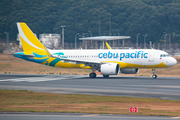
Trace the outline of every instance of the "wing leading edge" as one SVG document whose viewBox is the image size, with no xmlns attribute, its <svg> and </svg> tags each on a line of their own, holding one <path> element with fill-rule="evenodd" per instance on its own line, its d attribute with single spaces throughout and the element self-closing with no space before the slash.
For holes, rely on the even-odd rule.
<svg viewBox="0 0 180 120">
<path fill-rule="evenodd" d="M 100 62 L 102 61 L 94 61 L 86 60 L 74 59 L 64 58 L 62 57 L 50 56 L 54 58 L 60 59 L 65 63 L 72 63 L 73 62 L 75 64 L 86 64 L 83 66 L 91 66 L 91 67 L 95 65 L 98 66 L 104 63 Z"/>
</svg>

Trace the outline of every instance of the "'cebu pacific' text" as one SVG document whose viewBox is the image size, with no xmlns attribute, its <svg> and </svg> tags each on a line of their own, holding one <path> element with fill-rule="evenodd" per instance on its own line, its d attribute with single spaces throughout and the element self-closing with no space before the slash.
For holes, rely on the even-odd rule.
<svg viewBox="0 0 180 120">
<path fill-rule="evenodd" d="M 123 58 L 127 58 L 125 59 L 130 58 L 148 58 L 148 53 L 144 53 L 144 51 L 136 51 L 132 53 L 118 53 L 120 54 L 116 53 L 111 53 L 110 51 L 106 53 L 99 53 L 98 57 L 101 59 L 102 58 L 118 58 L 119 56 L 120 60 L 120 62 Z"/>
</svg>

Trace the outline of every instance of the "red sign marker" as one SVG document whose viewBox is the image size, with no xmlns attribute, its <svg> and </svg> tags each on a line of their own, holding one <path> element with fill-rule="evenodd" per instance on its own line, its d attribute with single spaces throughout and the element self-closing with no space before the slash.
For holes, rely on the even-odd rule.
<svg viewBox="0 0 180 120">
<path fill-rule="evenodd" d="M 132 113 L 138 112 L 138 107 L 129 107 L 129 112 L 134 112 Z"/>
</svg>

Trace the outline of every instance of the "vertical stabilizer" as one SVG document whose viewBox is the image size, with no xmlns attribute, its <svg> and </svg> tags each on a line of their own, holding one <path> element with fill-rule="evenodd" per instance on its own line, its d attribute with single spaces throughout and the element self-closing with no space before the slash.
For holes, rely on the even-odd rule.
<svg viewBox="0 0 180 120">
<path fill-rule="evenodd" d="M 106 45 L 109 50 L 111 49 L 111 48 L 107 42 L 106 41 Z"/>
<path fill-rule="evenodd" d="M 21 23 L 17 23 L 18 31 L 19 31 L 19 35 L 22 45 L 23 51 L 24 53 L 28 53 L 30 54 L 34 52 L 35 53 L 37 53 L 43 55 L 50 55 L 50 54 L 44 46 L 37 38 L 34 34 L 26 24 L 27 23 L 19 22 Z"/>
</svg>

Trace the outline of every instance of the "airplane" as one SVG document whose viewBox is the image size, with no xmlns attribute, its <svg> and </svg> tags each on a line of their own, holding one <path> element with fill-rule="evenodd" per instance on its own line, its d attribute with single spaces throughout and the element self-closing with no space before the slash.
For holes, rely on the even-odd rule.
<svg viewBox="0 0 180 120">
<path fill-rule="evenodd" d="M 104 49 L 82 50 L 51 50 L 46 48 L 38 39 L 24 22 L 18 22 L 17 25 L 19 33 L 20 39 L 22 43 L 23 52 L 18 52 L 14 54 L 14 56 L 25 60 L 49 66 L 57 67 L 70 68 L 75 68 L 92 69 L 92 71 L 89 75 L 90 78 L 94 78 L 97 76 L 96 75 L 95 71 L 97 70 L 106 78 L 110 76 L 108 75 L 118 75 L 119 73 L 120 72 L 124 74 L 136 74 L 138 73 L 140 68 L 151 68 L 153 72 L 152 78 L 156 80 L 157 76 L 155 73 L 155 68 L 163 68 L 172 66 L 176 64 L 177 63 L 176 59 L 172 57 L 166 52 L 160 50 L 150 49 L 111 49 L 109 45 L 108 44 L 108 49 Z"/>
</svg>

